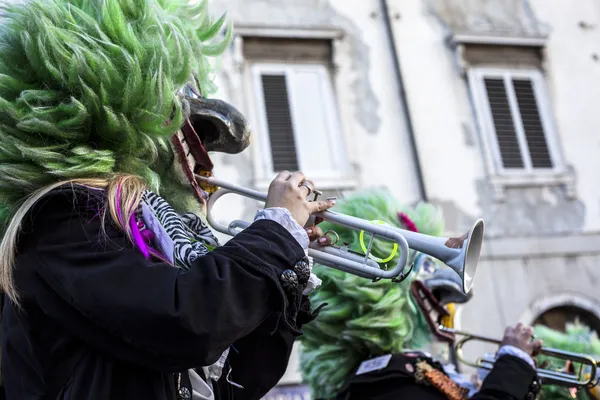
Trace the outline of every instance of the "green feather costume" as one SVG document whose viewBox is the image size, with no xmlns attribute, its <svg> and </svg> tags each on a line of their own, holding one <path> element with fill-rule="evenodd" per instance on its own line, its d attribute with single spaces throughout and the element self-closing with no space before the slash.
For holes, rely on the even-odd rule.
<svg viewBox="0 0 600 400">
<path fill-rule="evenodd" d="M 371 357 L 397 352 L 405 348 L 421 348 L 431 341 L 429 328 L 420 312 L 414 304 L 409 291 L 410 283 L 415 278 L 416 272 L 411 273 L 408 279 L 401 283 L 394 283 L 388 279 L 374 282 L 340 271 L 316 265 L 313 270 L 323 281 L 322 286 L 311 295 L 311 302 L 316 305 L 323 303 L 328 304 L 320 313 L 317 319 L 305 327 L 302 338 L 301 368 L 305 380 L 311 387 L 314 398 L 329 399 L 336 395 L 347 377 L 361 362 Z M 379 220 L 393 226 L 405 229 L 398 218 L 398 213 L 403 212 L 414 222 L 420 233 L 438 236 L 444 232 L 444 221 L 440 210 L 429 204 L 422 203 L 413 208 L 404 207 L 386 191 L 366 191 L 349 196 L 337 204 L 335 211 L 369 220 Z M 339 243 L 348 243 L 351 250 L 362 253 L 358 231 L 322 223 L 322 230 L 335 229 L 340 238 Z M 393 243 L 375 238 L 372 252 L 375 257 L 385 259 L 392 253 Z M 389 265 L 395 265 L 399 257 L 397 253 Z"/>
<path fill-rule="evenodd" d="M 151 189 L 158 192 L 176 207 L 190 209 L 195 203 L 189 184 L 178 184 L 181 180 L 172 166 L 174 156 L 168 140 L 180 129 L 190 106 L 178 92 L 193 80 L 204 95 L 214 92 L 210 76 L 209 57 L 221 54 L 229 44 L 232 34 L 231 26 L 222 39 L 218 38 L 225 23 L 224 16 L 215 21 L 208 15 L 207 0 L 193 6 L 182 0 L 33 0 L 23 4 L 3 6 L 3 18 L 0 27 L 0 224 L 6 225 L 19 203 L 34 191 L 55 182 L 73 178 L 105 178 L 117 173 L 127 173 L 143 177 Z"/>
</svg>

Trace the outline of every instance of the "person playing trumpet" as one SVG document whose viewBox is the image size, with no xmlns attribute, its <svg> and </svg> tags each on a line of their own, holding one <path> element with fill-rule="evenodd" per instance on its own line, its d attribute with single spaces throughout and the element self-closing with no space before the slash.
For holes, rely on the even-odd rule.
<svg viewBox="0 0 600 400">
<path fill-rule="evenodd" d="M 339 271 L 314 265 L 323 285 L 309 296 L 314 305 L 327 304 L 312 323 L 305 326 L 301 349 L 301 368 L 304 379 L 311 387 L 313 400 L 380 400 L 404 398 L 426 400 L 447 399 L 528 399 L 539 391 L 539 381 L 536 376 L 532 356 L 542 344 L 538 341 L 533 341 L 531 328 L 520 325 L 506 329 L 495 367 L 482 384 L 458 373 L 449 350 L 454 341 L 454 336 L 438 328 L 441 323 L 451 328 L 455 304 L 470 301 L 472 293 L 463 293 L 461 279 L 454 271 L 440 266 L 425 254 L 410 254 L 415 266 L 407 279 L 400 283 L 383 280 L 374 282 Z M 353 194 L 338 202 L 336 212 L 440 237 L 444 230 L 444 221 L 440 210 L 429 204 L 420 204 L 413 208 L 404 207 L 386 191 L 364 191 Z M 397 257 L 392 243 L 375 239 L 371 253 L 381 261 L 393 266 Z M 357 231 L 335 226 L 336 239 L 359 253 L 364 246 Z M 335 229 L 326 222 L 320 225 L 329 238 L 328 228 Z"/>
</svg>

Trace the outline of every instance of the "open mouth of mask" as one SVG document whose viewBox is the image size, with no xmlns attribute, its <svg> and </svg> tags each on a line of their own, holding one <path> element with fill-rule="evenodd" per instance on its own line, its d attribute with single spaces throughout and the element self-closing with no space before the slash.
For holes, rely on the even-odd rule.
<svg viewBox="0 0 600 400">
<path fill-rule="evenodd" d="M 212 176 L 214 166 L 209 153 L 216 152 L 231 154 L 238 154 L 250 145 L 250 127 L 246 119 L 237 109 L 227 102 L 217 99 L 208 99 L 199 94 L 193 85 L 188 85 L 180 92 L 186 115 L 185 122 L 177 133 L 172 137 L 171 142 L 185 176 L 202 202 L 217 188 L 197 181 L 195 175 Z"/>
</svg>

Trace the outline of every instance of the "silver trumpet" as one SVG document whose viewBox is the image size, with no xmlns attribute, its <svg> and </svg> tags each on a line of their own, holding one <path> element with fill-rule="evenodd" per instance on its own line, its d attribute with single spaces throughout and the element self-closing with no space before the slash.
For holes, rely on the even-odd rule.
<svg viewBox="0 0 600 400">
<path fill-rule="evenodd" d="M 362 254 L 351 251 L 345 246 L 320 246 L 316 243 L 310 243 L 309 255 L 317 263 L 362 277 L 375 280 L 384 279 L 391 279 L 397 283 L 407 278 L 413 267 L 412 262 L 407 269 L 409 249 L 415 250 L 440 260 L 450 267 L 461 277 L 464 292 L 468 293 L 471 289 L 479 258 L 484 234 L 484 220 L 477 220 L 469 232 L 458 238 L 442 238 L 417 233 L 389 226 L 376 224 L 362 219 L 328 210 L 324 212 L 315 213 L 314 216 L 338 225 L 365 232 L 371 235 L 366 253 Z M 230 193 L 239 195 L 266 203 L 267 194 L 252 189 L 246 188 L 211 177 L 196 175 L 197 180 L 218 188 L 209 198 L 207 205 L 207 221 L 212 228 L 221 233 L 233 236 L 250 225 L 248 221 L 234 220 L 227 226 L 222 225 L 215 220 L 212 214 L 212 208 L 216 201 L 224 195 Z M 398 245 L 400 254 L 397 264 L 390 270 L 382 269 L 370 256 L 373 243 L 375 237 L 383 238 Z"/>
</svg>

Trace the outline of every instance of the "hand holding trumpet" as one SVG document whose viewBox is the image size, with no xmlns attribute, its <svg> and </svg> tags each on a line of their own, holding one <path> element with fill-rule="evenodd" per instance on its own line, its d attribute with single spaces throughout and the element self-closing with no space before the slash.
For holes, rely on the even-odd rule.
<svg viewBox="0 0 600 400">
<path fill-rule="evenodd" d="M 313 189 L 302 172 L 289 173 L 287 170 L 279 173 L 270 185 L 268 192 L 265 208 L 275 207 L 279 207 L 288 209 L 293 217 L 300 225 L 304 226 L 313 213 L 325 211 L 333 207 L 336 203 L 332 201 L 319 201 L 309 202 L 306 197 L 311 194 Z"/>
<path fill-rule="evenodd" d="M 523 323 L 519 323 L 514 327 L 507 327 L 504 333 L 504 336 L 501 342 L 501 346 L 508 345 L 515 347 L 523 351 L 533 357 L 539 353 L 542 347 L 542 341 L 540 340 L 533 341 L 533 328 L 522 324 Z"/>
<path fill-rule="evenodd" d="M 305 175 L 301 172 L 291 173 L 287 171 L 281 171 L 269 186 L 265 208 L 273 208 L 278 207 L 287 209 L 297 223 L 304 227 L 307 222 L 313 213 L 325 211 L 331 208 L 335 205 L 335 201 L 330 200 L 309 202 L 307 198 L 314 190 L 312 182 L 306 180 Z M 319 227 L 311 226 L 306 228 L 307 233 L 311 242 L 323 237 L 323 233 Z M 327 237 L 326 238 L 318 243 L 325 246 L 332 241 Z"/>
</svg>

